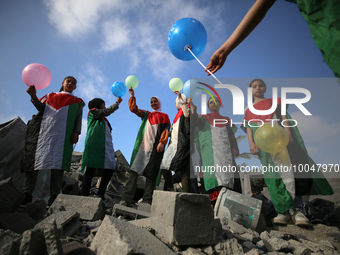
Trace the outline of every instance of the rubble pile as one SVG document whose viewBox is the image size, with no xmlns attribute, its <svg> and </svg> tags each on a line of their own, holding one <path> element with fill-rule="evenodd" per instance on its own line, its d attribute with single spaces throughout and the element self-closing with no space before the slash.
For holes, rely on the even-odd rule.
<svg viewBox="0 0 340 255">
<path fill-rule="evenodd" d="M 0 255 L 25 254 L 63 254 L 67 255 L 84 254 L 180 254 L 187 255 L 202 254 L 338 254 L 340 250 L 340 232 L 337 227 L 320 224 L 315 224 L 308 228 L 303 228 L 293 225 L 268 227 L 260 222 L 258 227 L 254 230 L 245 227 L 233 221 L 217 218 L 213 209 L 208 195 L 163 191 L 161 187 L 154 192 L 152 205 L 141 203 L 132 207 L 126 207 L 119 204 L 125 183 L 128 177 L 129 164 L 121 153 L 117 150 L 116 154 L 118 168 L 108 186 L 104 200 L 96 196 L 98 177 L 94 178 L 90 196 L 86 197 L 80 195 L 82 178 L 80 170 L 81 153 L 74 152 L 71 172 L 65 174 L 62 192 L 49 208 L 44 199 L 36 199 L 31 203 L 24 206 L 20 206 L 23 196 L 13 183 L 10 177 L 0 181 Z"/>
</svg>

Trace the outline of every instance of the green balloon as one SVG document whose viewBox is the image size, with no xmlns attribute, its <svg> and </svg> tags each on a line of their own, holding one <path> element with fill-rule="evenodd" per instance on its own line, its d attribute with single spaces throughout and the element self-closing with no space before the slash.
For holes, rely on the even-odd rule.
<svg viewBox="0 0 340 255">
<path fill-rule="evenodd" d="M 132 87 L 134 90 L 138 85 L 139 81 L 138 80 L 135 76 L 131 75 L 127 77 L 125 81 L 125 85 L 129 88 Z"/>
<path fill-rule="evenodd" d="M 173 92 L 177 91 L 181 91 L 183 87 L 183 83 L 181 79 L 177 78 L 172 78 L 169 83 L 169 87 Z"/>
</svg>

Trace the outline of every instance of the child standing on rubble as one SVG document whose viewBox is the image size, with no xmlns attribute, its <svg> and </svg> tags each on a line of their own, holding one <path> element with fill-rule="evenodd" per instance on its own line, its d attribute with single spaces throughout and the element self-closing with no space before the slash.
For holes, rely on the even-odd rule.
<svg viewBox="0 0 340 255">
<path fill-rule="evenodd" d="M 183 192 L 191 193 L 193 189 L 191 186 L 195 184 L 195 180 L 197 186 L 197 178 L 190 179 L 190 161 L 191 157 L 190 152 L 190 116 L 196 114 L 196 106 L 194 106 L 190 98 L 186 98 L 186 96 L 178 91 L 173 92 L 177 94 L 176 101 L 176 107 L 178 111 L 173 122 L 171 133 L 170 141 L 161 164 L 162 173 L 164 177 L 167 186 L 170 190 L 173 189 L 173 183 L 171 171 L 175 171 L 176 173 L 180 173 Z"/>
<path fill-rule="evenodd" d="M 70 171 L 71 162 L 73 147 L 78 141 L 81 130 L 82 116 L 82 111 L 85 104 L 82 99 L 73 95 L 73 91 L 77 88 L 77 81 L 73 76 L 68 76 L 63 79 L 61 90 L 57 93 L 50 93 L 39 99 L 37 97 L 36 87 L 32 85 L 27 89 L 27 93 L 31 96 L 31 101 L 39 112 L 36 115 L 30 122 L 27 128 L 24 153 L 22 163 L 22 172 L 25 172 L 25 178 L 22 192 L 26 195 L 22 204 L 24 204 L 32 201 L 32 193 L 35 187 L 38 175 L 38 170 L 51 170 L 50 193 L 50 198 L 47 204 L 51 205 L 60 192 L 62 185 L 64 171 Z"/>
<path fill-rule="evenodd" d="M 161 103 L 158 97 L 152 97 L 150 100 L 150 105 L 153 111 L 152 112 L 144 110 L 138 108 L 134 94 L 134 90 L 130 87 L 129 92 L 131 96 L 129 100 L 129 107 L 130 111 L 142 119 L 142 123 L 138 132 L 131 158 L 129 178 L 124 188 L 121 204 L 127 206 L 134 203 L 134 198 L 137 187 L 137 180 L 139 175 L 142 175 L 146 177 L 146 181 L 143 198 L 143 202 L 150 204 L 152 203 L 152 196 L 156 186 L 156 179 L 160 170 L 160 166 L 163 156 L 165 146 L 168 140 L 170 125 L 169 116 L 161 111 Z"/>
<path fill-rule="evenodd" d="M 119 108 L 122 98 L 118 97 L 116 102 L 107 108 L 106 109 L 104 100 L 97 98 L 92 99 L 88 104 L 89 110 L 88 116 L 87 131 L 84 150 L 82 160 L 81 170 L 84 174 L 82 185 L 82 196 L 88 196 L 90 191 L 92 179 L 96 169 L 105 170 L 101 180 L 97 195 L 103 199 L 105 199 L 104 197 L 106 188 L 116 168 L 115 156 L 111 133 L 112 129 L 110 124 L 106 117 L 113 113 Z"/>
<path fill-rule="evenodd" d="M 245 113 L 245 117 L 244 121 L 249 142 L 250 152 L 255 155 L 259 156 L 262 166 L 271 166 L 274 168 L 278 165 L 310 165 L 310 170 L 315 163 L 308 154 L 301 136 L 296 126 L 290 120 L 291 118 L 287 112 L 285 116 L 281 114 L 281 99 L 277 98 L 277 109 L 272 113 L 268 115 L 258 115 L 251 112 L 248 107 Z M 299 226 L 310 226 L 310 221 L 302 214 L 303 200 L 303 196 L 317 193 L 323 195 L 332 195 L 333 191 L 326 179 L 323 177 L 322 173 L 303 173 L 300 175 L 296 173 L 275 172 L 266 171 L 264 174 L 264 179 L 267 186 L 272 201 L 278 216 L 273 219 L 273 224 L 286 225 L 292 221 Z M 290 123 L 284 128 L 289 136 L 289 143 L 286 149 L 283 151 L 275 153 L 268 153 L 261 150 L 255 143 L 253 137 L 257 129 L 262 125 L 271 121 L 279 126 L 283 119 Z M 267 87 L 263 80 L 259 79 L 254 79 L 249 86 L 252 90 L 253 100 L 253 107 L 257 110 L 267 110 L 271 108 L 273 103 L 272 98 L 265 98 L 264 95 Z M 285 155 L 289 155 L 287 160 Z"/>
</svg>

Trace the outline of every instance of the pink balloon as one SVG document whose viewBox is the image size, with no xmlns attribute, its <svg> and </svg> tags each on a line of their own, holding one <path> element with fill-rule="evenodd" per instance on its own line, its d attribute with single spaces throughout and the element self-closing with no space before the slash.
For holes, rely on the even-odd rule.
<svg viewBox="0 0 340 255">
<path fill-rule="evenodd" d="M 37 90 L 45 88 L 51 83 L 52 78 L 51 73 L 48 68 L 41 64 L 35 63 L 33 63 L 28 65 L 24 68 L 22 72 L 22 76 L 24 83 L 28 86 L 34 85 Z"/>
</svg>

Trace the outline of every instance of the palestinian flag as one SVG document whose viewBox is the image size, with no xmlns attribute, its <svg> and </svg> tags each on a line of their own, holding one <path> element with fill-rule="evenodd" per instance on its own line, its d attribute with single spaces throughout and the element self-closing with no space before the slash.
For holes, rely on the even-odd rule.
<svg viewBox="0 0 340 255">
<path fill-rule="evenodd" d="M 73 145 L 71 142 L 71 136 L 74 131 L 75 123 L 79 110 L 85 105 L 82 99 L 76 97 L 72 94 L 67 92 L 60 92 L 58 93 L 50 93 L 39 100 L 45 105 L 30 122 L 27 129 L 24 154 L 22 168 L 23 171 L 54 169 L 61 169 L 69 172 L 72 157 Z"/>
<path fill-rule="evenodd" d="M 298 172 L 286 172 L 266 171 L 264 174 L 264 179 L 267 186 L 272 201 L 276 211 L 282 213 L 290 209 L 294 204 L 294 200 L 295 196 L 318 194 L 325 195 L 331 195 L 334 193 L 328 182 L 324 177 L 321 171 L 313 171 L 300 173 Z M 266 153 L 260 149 L 259 158 L 262 166 L 270 166 L 274 169 L 277 165 L 284 165 L 282 162 L 283 155 L 286 155 L 285 161 L 287 166 L 309 165 L 309 169 L 317 169 L 316 164 L 308 154 L 306 147 L 297 126 L 294 126 L 294 121 L 289 121 L 285 124 L 289 126 L 294 141 L 290 143 L 284 151 L 274 154 Z M 246 110 L 245 114 L 245 127 L 251 129 L 254 136 L 256 131 L 262 124 L 262 122 L 256 122 L 256 120 L 261 120 L 264 122 L 268 122 L 272 119 L 277 119 L 280 124 L 282 120 L 281 111 L 281 99 L 278 97 L 278 104 L 276 110 L 270 115 L 258 115 L 251 113 L 249 109 Z M 267 98 L 254 104 L 254 108 L 258 110 L 266 110 L 271 108 L 273 103 L 271 98 Z M 292 119 L 290 115 L 286 113 L 287 120 Z"/>
<path fill-rule="evenodd" d="M 200 116 L 199 119 L 200 123 L 198 128 L 199 128 L 198 138 L 199 142 L 199 148 L 201 152 L 202 166 L 198 166 L 194 166 L 194 170 L 198 172 L 196 168 L 200 167 L 200 171 L 203 175 L 205 187 L 207 191 L 219 186 L 224 186 L 231 189 L 234 189 L 234 172 L 227 170 L 236 165 L 232 150 L 232 146 L 235 146 L 236 142 L 233 131 L 233 128 L 236 133 L 236 127 L 230 128 L 230 119 L 217 113 L 209 113 L 209 114 Z M 223 119 L 227 121 L 220 121 L 222 124 L 214 124 L 214 120 L 221 120 Z"/>
<path fill-rule="evenodd" d="M 186 118 L 183 114 L 182 108 L 181 107 L 176 115 L 172 127 L 170 141 L 161 164 L 161 169 L 169 170 L 177 172 L 178 171 L 185 170 L 184 168 L 189 164 L 190 160 L 190 118 Z"/>
<path fill-rule="evenodd" d="M 86 167 L 105 169 L 110 169 L 115 170 L 116 166 L 115 155 L 112 140 L 111 129 L 112 131 L 111 125 L 105 117 L 98 119 L 96 119 L 90 110 L 88 114 L 87 133 L 85 143 L 85 148 L 83 153 L 82 160 L 81 170 L 84 174 Z"/>
<path fill-rule="evenodd" d="M 340 49 L 339 45 L 340 39 L 340 20 L 339 16 L 340 10 L 340 0 L 325 0 L 321 1 L 301 0 L 296 0 L 299 9 L 303 17 L 306 21 L 308 25 L 313 39 L 316 45 L 319 49 L 325 62 L 327 63 L 334 73 L 335 77 L 340 77 Z"/>
<path fill-rule="evenodd" d="M 170 121 L 168 115 L 164 113 L 155 111 L 151 112 L 145 111 L 142 119 L 142 123 L 137 135 L 136 141 L 134 147 L 131 158 L 130 166 L 130 170 L 137 172 L 139 175 L 143 175 L 152 181 L 156 180 L 160 167 L 161 162 L 163 157 L 163 152 L 159 154 L 156 150 L 163 131 L 170 128 Z"/>
</svg>

